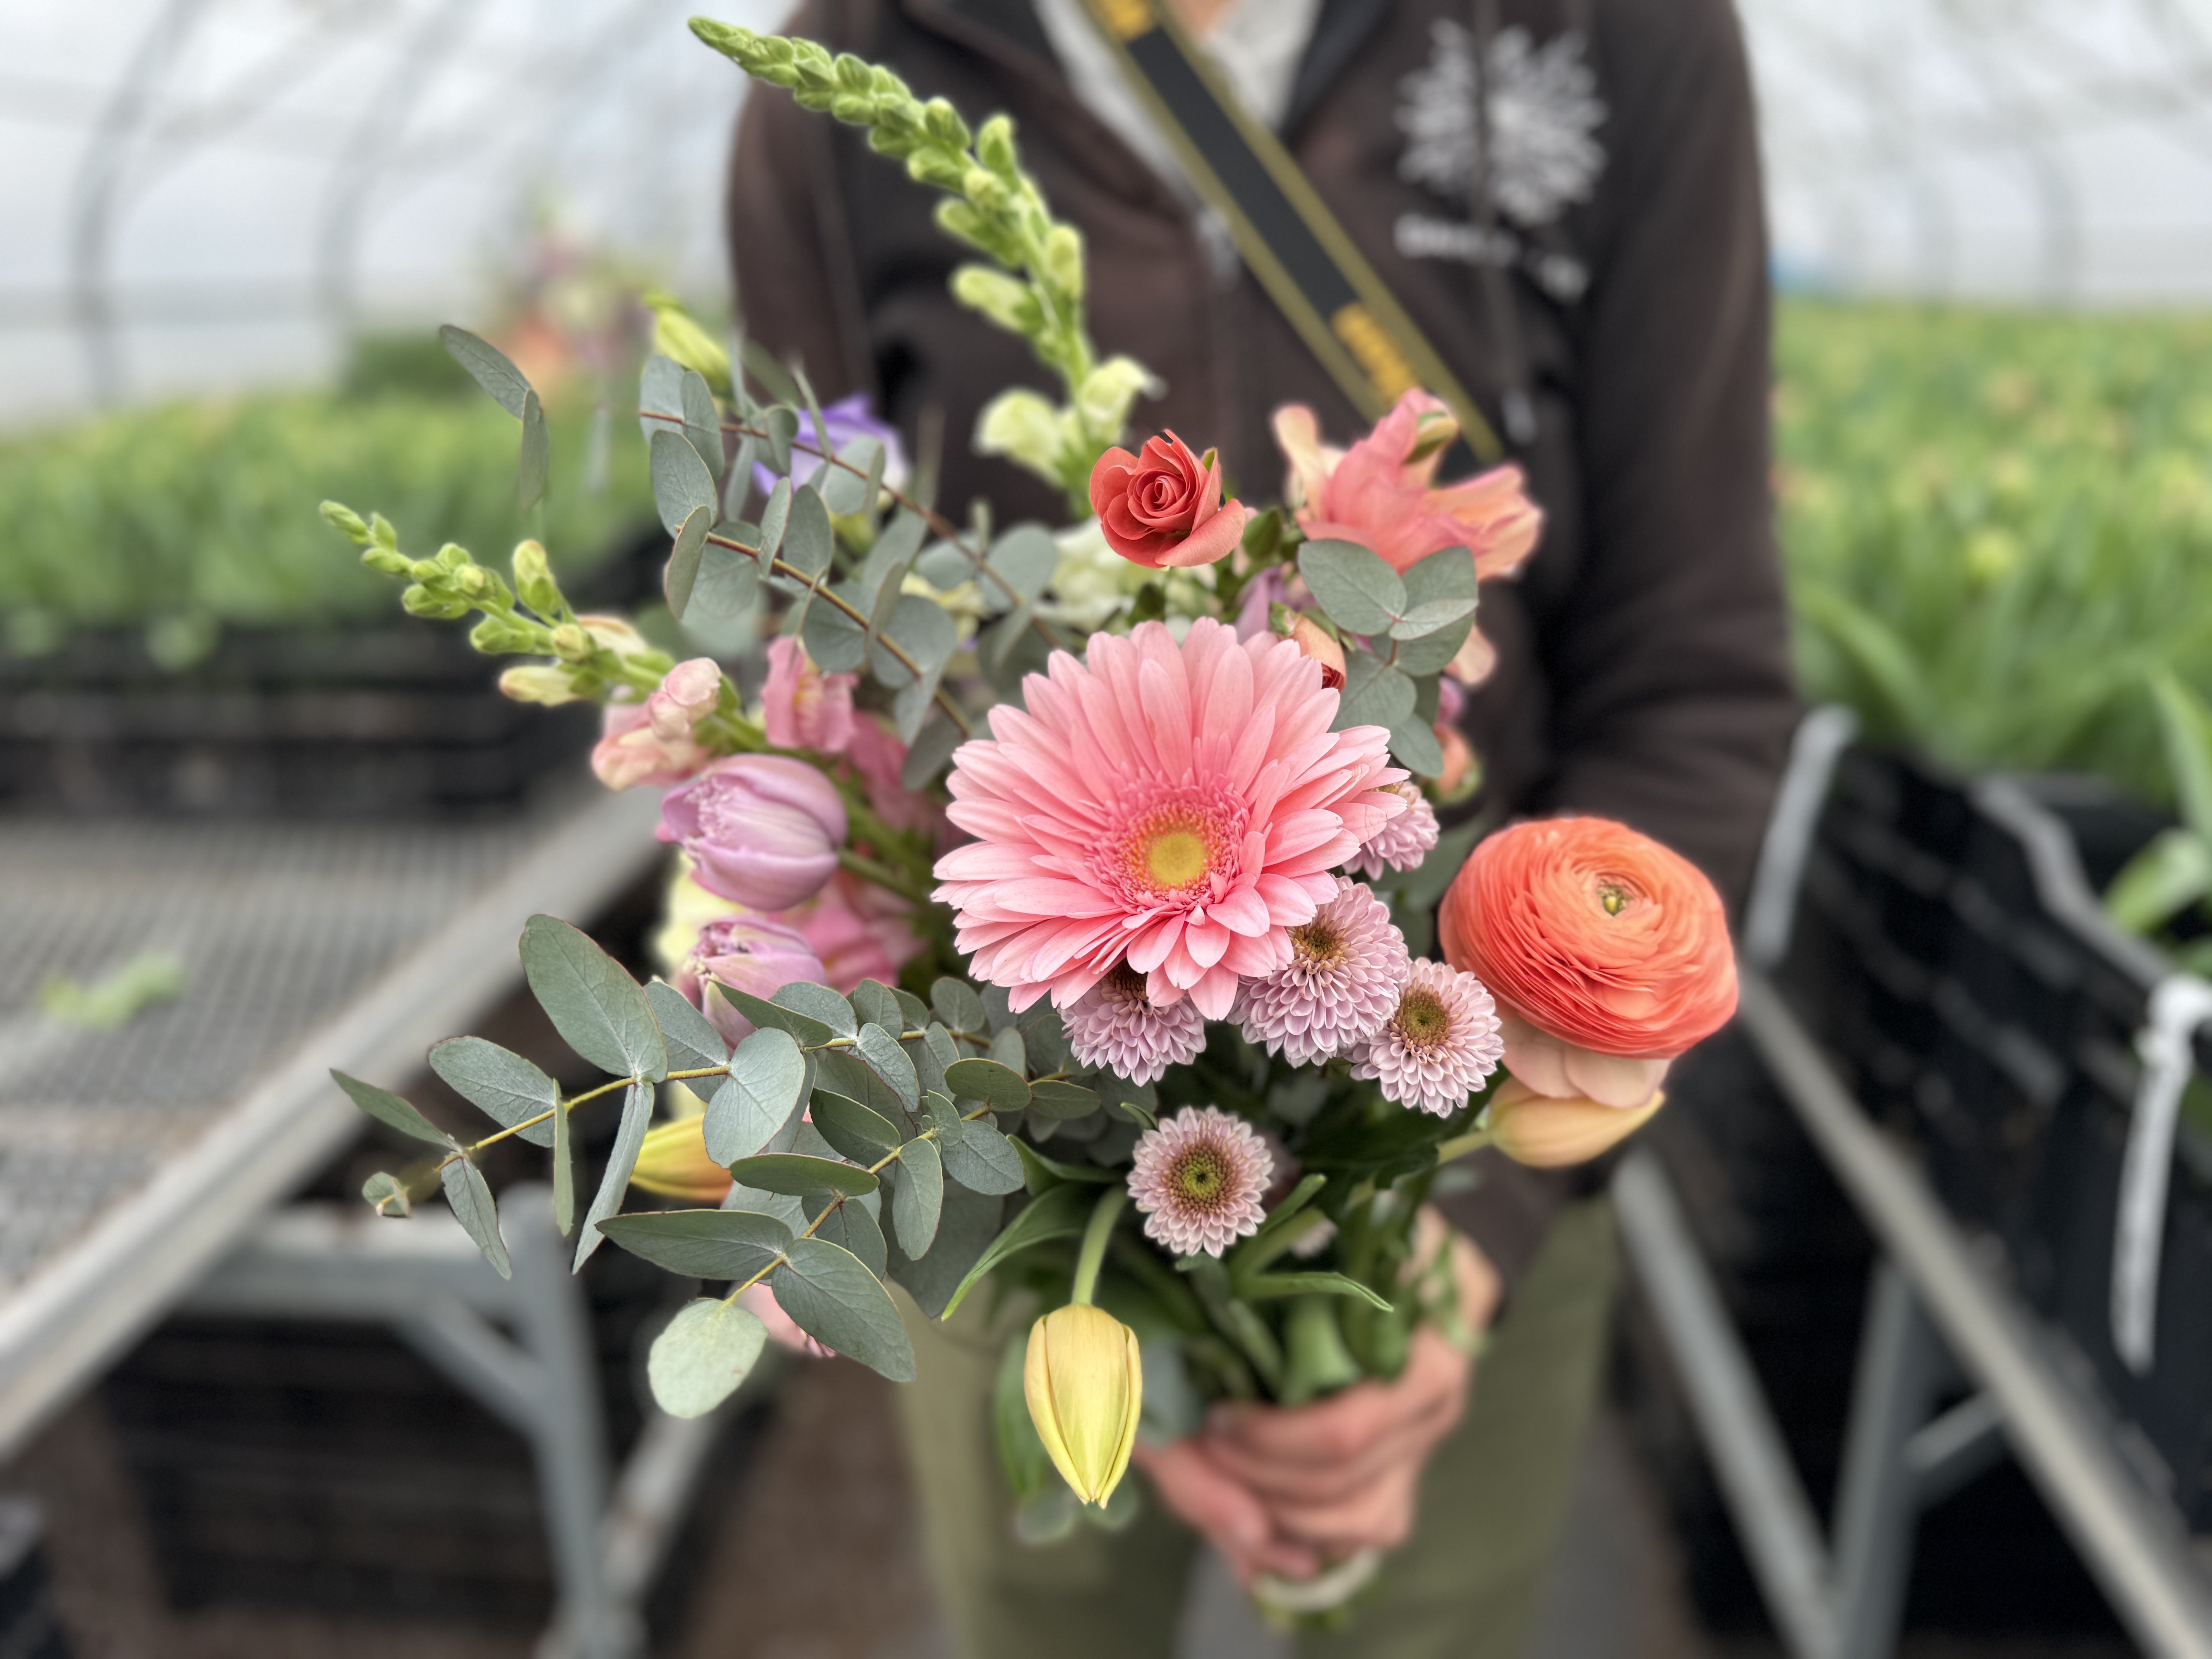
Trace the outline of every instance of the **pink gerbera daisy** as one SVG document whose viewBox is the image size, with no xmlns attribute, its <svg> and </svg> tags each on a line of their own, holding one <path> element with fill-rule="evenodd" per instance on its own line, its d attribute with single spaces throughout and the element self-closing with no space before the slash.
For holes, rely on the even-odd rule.
<svg viewBox="0 0 2212 1659">
<path fill-rule="evenodd" d="M 1139 1138 L 1127 1184 L 1138 1209 L 1146 1214 L 1145 1233 L 1178 1255 L 1220 1255 L 1239 1237 L 1254 1234 L 1265 1213 L 1264 1200 L 1273 1170 L 1273 1155 L 1250 1125 L 1211 1105 L 1203 1109 L 1186 1107 Z"/>
<path fill-rule="evenodd" d="M 1164 623 L 1140 623 L 1127 638 L 1094 634 L 1083 659 L 1055 652 L 1047 675 L 1025 679 L 1023 709 L 1002 703 L 990 712 L 993 737 L 958 749 L 949 782 L 951 822 L 976 838 L 939 860 L 937 898 L 955 907 L 958 943 L 978 975 L 1006 988 L 1017 1011 L 1047 994 L 1066 1009 L 1121 960 L 1147 977 L 1152 1001 L 1165 1006 L 1188 995 L 1207 1019 L 1227 1015 L 1242 976 L 1270 974 L 1291 958 L 1288 929 L 1306 923 L 1337 890 L 1329 872 L 1407 806 L 1388 786 L 1406 775 L 1387 762 L 1387 732 L 1375 726 L 1330 732 L 1340 699 L 1295 642 L 1265 635 L 1241 643 L 1228 625 L 1200 618 L 1180 645 Z"/>
</svg>

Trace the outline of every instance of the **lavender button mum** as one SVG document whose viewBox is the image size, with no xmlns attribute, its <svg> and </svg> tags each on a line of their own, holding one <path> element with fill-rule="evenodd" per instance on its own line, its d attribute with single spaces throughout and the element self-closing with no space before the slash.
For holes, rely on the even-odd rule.
<svg viewBox="0 0 2212 1659">
<path fill-rule="evenodd" d="M 753 909 L 780 912 L 818 893 L 835 872 L 848 828 L 844 807 L 834 787 L 816 769 L 785 757 L 749 755 L 721 760 L 670 792 L 664 803 L 659 839 L 678 844 L 692 860 L 696 879 L 711 892 Z"/>
<path fill-rule="evenodd" d="M 1426 959 L 1415 959 L 1395 1012 L 1372 1038 L 1354 1050 L 1352 1076 L 1379 1082 L 1385 1099 L 1442 1117 L 1458 1110 L 1499 1065 L 1504 1048 L 1497 1008 L 1490 994 L 1476 976 Z"/>
<path fill-rule="evenodd" d="M 1338 896 L 1321 906 L 1312 921 L 1291 929 L 1291 962 L 1273 973 L 1245 981 L 1237 1012 L 1246 1040 L 1304 1066 L 1346 1052 L 1376 1033 L 1395 1011 L 1411 966 L 1408 951 L 1385 905 L 1364 884 L 1340 879 Z"/>
<path fill-rule="evenodd" d="M 1254 1234 L 1264 1215 L 1264 1198 L 1273 1174 L 1273 1155 L 1249 1124 L 1211 1105 L 1202 1109 L 1187 1107 L 1145 1134 L 1135 1148 L 1127 1188 L 1139 1210 L 1146 1213 L 1145 1233 L 1180 1255 L 1206 1253 L 1218 1258 L 1237 1238 Z"/>
<path fill-rule="evenodd" d="M 1074 1057 L 1085 1066 L 1103 1066 L 1139 1085 L 1158 1081 L 1170 1066 L 1189 1062 L 1205 1048 L 1205 1020 L 1188 997 L 1165 1006 L 1150 1000 L 1146 978 L 1123 963 L 1117 965 L 1063 1013 L 1066 1030 Z"/>
</svg>

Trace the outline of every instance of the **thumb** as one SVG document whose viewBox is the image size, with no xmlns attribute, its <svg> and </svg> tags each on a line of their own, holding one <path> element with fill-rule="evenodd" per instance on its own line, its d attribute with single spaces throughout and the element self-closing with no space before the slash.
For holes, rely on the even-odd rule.
<svg viewBox="0 0 2212 1659">
<path fill-rule="evenodd" d="M 1187 1439 L 1158 1449 L 1138 1443 L 1133 1456 L 1152 1480 L 1164 1503 L 1186 1522 L 1239 1555 L 1249 1556 L 1266 1545 L 1272 1529 L 1267 1510 L 1249 1490 L 1217 1466 L 1193 1440 Z"/>
</svg>

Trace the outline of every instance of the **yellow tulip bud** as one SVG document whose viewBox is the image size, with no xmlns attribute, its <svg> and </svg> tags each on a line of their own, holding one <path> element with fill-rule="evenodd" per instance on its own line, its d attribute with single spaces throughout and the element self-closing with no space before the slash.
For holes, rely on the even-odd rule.
<svg viewBox="0 0 2212 1659">
<path fill-rule="evenodd" d="M 693 1115 L 655 1126 L 644 1138 L 629 1184 L 650 1194 L 708 1204 L 719 1204 L 732 1186 L 730 1172 L 712 1162 L 704 1146 L 704 1115 Z"/>
<path fill-rule="evenodd" d="M 1499 1087 L 1489 1104 L 1486 1123 L 1494 1146 L 1516 1162 L 1532 1168 L 1559 1168 L 1586 1162 L 1609 1150 L 1652 1117 L 1664 1103 L 1664 1092 L 1656 1091 L 1643 1106 L 1621 1109 L 1584 1097 L 1562 1098 L 1540 1095 L 1516 1078 L 1509 1078 Z"/>
<path fill-rule="evenodd" d="M 1095 1305 L 1070 1304 L 1036 1320 L 1030 1333 L 1024 1373 L 1024 1396 L 1033 1423 L 1054 1465 L 1082 1501 L 1103 1507 L 1127 1470 L 1140 1415 L 1143 1376 L 1135 1334 Z"/>
</svg>

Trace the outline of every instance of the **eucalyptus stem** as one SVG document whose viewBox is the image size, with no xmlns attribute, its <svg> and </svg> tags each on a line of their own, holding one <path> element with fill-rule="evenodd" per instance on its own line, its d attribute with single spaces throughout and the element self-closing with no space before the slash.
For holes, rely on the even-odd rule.
<svg viewBox="0 0 2212 1659">
<path fill-rule="evenodd" d="M 1082 1238 L 1070 1298 L 1073 1304 L 1085 1305 L 1092 1303 L 1103 1260 L 1120 1211 L 1127 1200 L 1127 1189 L 1121 1186 L 1109 1187 L 1098 1199 Z"/>
</svg>

